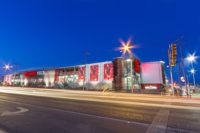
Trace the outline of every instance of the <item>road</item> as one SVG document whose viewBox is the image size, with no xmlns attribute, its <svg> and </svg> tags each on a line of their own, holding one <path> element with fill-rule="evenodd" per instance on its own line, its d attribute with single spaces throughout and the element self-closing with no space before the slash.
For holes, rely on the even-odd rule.
<svg viewBox="0 0 200 133">
<path fill-rule="evenodd" d="M 116 93 L 108 93 L 85 91 L 43 89 L 7 87 L 0 87 L 0 133 L 156 133 L 181 132 L 185 133 L 190 132 L 200 132 L 200 104 L 199 100 L 162 96 L 132 94 Z"/>
</svg>

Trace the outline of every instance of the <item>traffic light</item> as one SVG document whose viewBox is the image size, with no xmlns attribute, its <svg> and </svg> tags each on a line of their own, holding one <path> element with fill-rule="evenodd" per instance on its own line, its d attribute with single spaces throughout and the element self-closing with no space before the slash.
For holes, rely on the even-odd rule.
<svg viewBox="0 0 200 133">
<path fill-rule="evenodd" d="M 175 66 L 177 61 L 177 49 L 176 44 L 172 44 L 171 46 L 172 50 L 171 59 L 171 66 Z"/>
</svg>

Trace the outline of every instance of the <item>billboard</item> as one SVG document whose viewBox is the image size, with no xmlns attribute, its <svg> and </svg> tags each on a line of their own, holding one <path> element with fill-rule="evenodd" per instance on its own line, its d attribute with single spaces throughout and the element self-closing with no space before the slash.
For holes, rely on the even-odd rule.
<svg viewBox="0 0 200 133">
<path fill-rule="evenodd" d="M 98 67 L 100 66 L 96 65 L 91 65 L 90 68 L 90 81 L 98 81 Z"/>
<path fill-rule="evenodd" d="M 143 84 L 163 84 L 163 79 L 162 66 L 160 62 L 146 62 L 141 64 L 142 81 Z"/>
<path fill-rule="evenodd" d="M 111 63 L 107 63 L 105 64 L 104 65 L 104 80 L 112 80 L 113 78 L 113 64 Z"/>
<path fill-rule="evenodd" d="M 78 79 L 79 81 L 83 81 L 84 80 L 85 72 L 85 67 L 83 66 L 84 67 L 79 67 L 78 70 Z"/>
</svg>

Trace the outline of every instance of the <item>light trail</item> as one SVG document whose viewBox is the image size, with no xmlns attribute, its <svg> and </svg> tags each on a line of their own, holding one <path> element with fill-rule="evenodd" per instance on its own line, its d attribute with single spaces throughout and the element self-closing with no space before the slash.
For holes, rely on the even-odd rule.
<svg viewBox="0 0 200 133">
<path fill-rule="evenodd" d="M 77 91 L 77 94 L 73 93 L 69 93 L 71 92 L 75 92 L 70 90 L 71 91 L 66 91 L 66 93 L 60 92 L 61 91 L 56 92 L 55 90 L 53 91 L 47 89 L 46 88 L 44 92 L 43 90 L 36 88 L 38 89 L 22 88 L 24 89 L 19 88 L 15 88 L 15 89 L 10 88 L 10 89 L 6 87 L 4 88 L 0 87 L 0 92 L 4 93 L 17 94 L 34 96 L 49 97 L 53 98 L 66 99 L 77 100 L 81 100 L 95 102 L 109 103 L 118 104 L 122 104 L 127 105 L 125 104 L 132 105 L 145 106 L 169 108 L 178 109 L 196 110 L 200 110 L 200 107 L 189 106 L 173 105 L 168 105 L 161 103 L 148 103 L 142 102 L 126 101 L 120 100 L 122 99 L 126 99 L 124 98 L 126 97 L 121 97 L 115 96 L 116 99 L 113 98 L 108 95 L 104 96 L 102 92 L 96 92 L 88 93 L 91 95 L 92 93 L 93 97 L 87 95 L 81 94 L 83 91 Z M 149 99 L 153 100 L 153 98 L 150 98 L 142 97 L 140 98 L 126 98 L 128 100 L 133 99 L 131 100 L 142 99 L 148 101 Z M 179 102 L 183 103 L 186 101 L 182 101 L 183 99 L 180 102 L 180 99 L 167 99 L 167 102 Z M 158 98 L 154 98 L 154 101 L 162 100 L 163 102 L 163 99 Z M 109 99 L 102 99 L 104 98 L 111 98 Z M 190 100 L 190 102 L 195 102 L 191 100 Z M 101 96 L 101 98 L 97 97 L 100 96 Z M 86 93 L 85 91 L 84 93 Z"/>
</svg>

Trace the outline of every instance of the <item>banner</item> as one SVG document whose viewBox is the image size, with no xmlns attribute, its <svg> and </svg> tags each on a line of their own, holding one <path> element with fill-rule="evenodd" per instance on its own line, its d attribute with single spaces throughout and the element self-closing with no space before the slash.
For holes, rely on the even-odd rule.
<svg viewBox="0 0 200 133">
<path fill-rule="evenodd" d="M 134 59 L 134 71 L 138 73 L 142 72 L 141 71 L 140 65 L 140 61 L 138 59 Z"/>
<path fill-rule="evenodd" d="M 85 67 L 79 67 L 78 70 L 78 79 L 79 81 L 83 81 L 84 80 L 85 72 Z"/>
<path fill-rule="evenodd" d="M 91 65 L 90 68 L 90 81 L 98 81 L 98 65 Z"/>
<path fill-rule="evenodd" d="M 35 71 L 31 71 L 29 72 L 25 72 L 24 75 L 26 77 L 30 77 L 37 76 L 37 72 Z"/>
<path fill-rule="evenodd" d="M 104 80 L 112 80 L 113 78 L 113 64 L 111 63 L 106 63 L 108 64 L 104 64 Z"/>
</svg>

